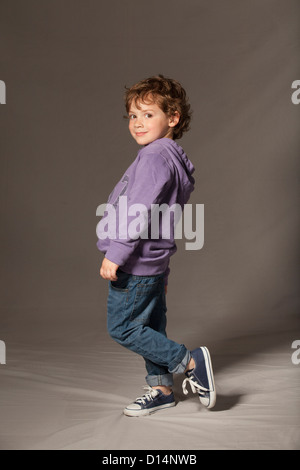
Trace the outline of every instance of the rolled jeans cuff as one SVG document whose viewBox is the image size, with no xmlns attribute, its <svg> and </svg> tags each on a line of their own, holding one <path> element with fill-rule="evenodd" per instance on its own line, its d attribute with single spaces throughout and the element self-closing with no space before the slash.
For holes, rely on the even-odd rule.
<svg viewBox="0 0 300 470">
<path fill-rule="evenodd" d="M 152 387 L 155 386 L 161 385 L 166 386 L 173 386 L 173 378 L 172 374 L 165 374 L 161 375 L 147 375 L 146 377 L 146 381 L 148 385 Z"/>
<path fill-rule="evenodd" d="M 173 374 L 177 374 L 184 373 L 187 367 L 187 366 L 191 359 L 191 353 L 184 347 L 183 346 L 184 349 L 182 354 L 185 354 L 183 356 L 183 358 L 181 354 L 181 358 L 173 368 L 169 368 L 169 372 Z M 176 364 L 176 361 L 174 361 L 172 362 Z"/>
</svg>

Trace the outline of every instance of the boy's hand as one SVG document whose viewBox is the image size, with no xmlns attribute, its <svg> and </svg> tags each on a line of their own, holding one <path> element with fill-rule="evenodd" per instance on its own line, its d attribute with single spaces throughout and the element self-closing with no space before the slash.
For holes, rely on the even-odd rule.
<svg viewBox="0 0 300 470">
<path fill-rule="evenodd" d="M 117 277 L 116 272 L 119 266 L 119 265 L 116 264 L 112 262 L 106 258 L 104 258 L 100 270 L 100 274 L 104 279 L 112 281 L 116 281 L 117 279 Z"/>
</svg>

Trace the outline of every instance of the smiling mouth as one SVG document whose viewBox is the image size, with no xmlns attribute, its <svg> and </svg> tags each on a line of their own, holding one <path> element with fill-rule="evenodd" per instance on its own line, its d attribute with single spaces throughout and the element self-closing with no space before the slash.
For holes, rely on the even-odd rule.
<svg viewBox="0 0 300 470">
<path fill-rule="evenodd" d="M 146 134 L 146 132 L 136 132 L 137 137 L 138 136 L 142 136 Z"/>
</svg>

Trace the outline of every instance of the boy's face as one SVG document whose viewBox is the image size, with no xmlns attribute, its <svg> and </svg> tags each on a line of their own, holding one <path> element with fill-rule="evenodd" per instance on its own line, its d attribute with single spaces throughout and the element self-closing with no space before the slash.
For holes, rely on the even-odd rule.
<svg viewBox="0 0 300 470">
<path fill-rule="evenodd" d="M 167 137 L 168 138 L 172 138 L 173 134 L 173 129 L 179 121 L 179 115 L 178 113 L 171 117 L 167 116 L 156 103 L 147 101 L 145 102 L 138 101 L 137 105 L 140 109 L 136 108 L 136 103 L 132 101 L 129 112 L 129 129 L 131 134 L 139 145 L 146 145 L 158 139 Z"/>
</svg>

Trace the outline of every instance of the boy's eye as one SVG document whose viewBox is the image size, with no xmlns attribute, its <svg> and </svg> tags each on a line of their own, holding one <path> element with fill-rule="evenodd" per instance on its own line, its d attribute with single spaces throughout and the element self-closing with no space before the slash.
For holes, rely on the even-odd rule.
<svg viewBox="0 0 300 470">
<path fill-rule="evenodd" d="M 129 119 L 134 119 L 136 116 L 134 114 L 130 114 L 132 115 L 129 115 Z"/>
<path fill-rule="evenodd" d="M 148 113 L 145 115 L 147 118 L 151 118 L 152 116 L 152 114 Z"/>
</svg>

